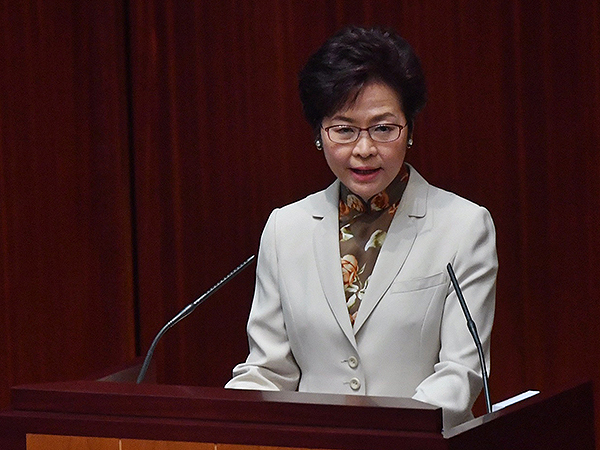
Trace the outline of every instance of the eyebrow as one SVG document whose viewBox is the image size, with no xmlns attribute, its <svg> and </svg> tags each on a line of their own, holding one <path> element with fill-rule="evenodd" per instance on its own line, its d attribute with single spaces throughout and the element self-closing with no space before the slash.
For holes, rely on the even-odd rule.
<svg viewBox="0 0 600 450">
<path fill-rule="evenodd" d="M 372 122 L 377 122 L 381 121 L 385 119 L 392 118 L 396 119 L 396 117 L 393 113 L 389 112 L 384 112 L 386 113 L 379 114 L 370 118 L 371 123 Z M 355 123 L 355 120 L 346 116 L 342 115 L 336 115 L 331 118 L 332 122 L 334 120 L 338 120 L 347 122 L 351 123 Z"/>
</svg>

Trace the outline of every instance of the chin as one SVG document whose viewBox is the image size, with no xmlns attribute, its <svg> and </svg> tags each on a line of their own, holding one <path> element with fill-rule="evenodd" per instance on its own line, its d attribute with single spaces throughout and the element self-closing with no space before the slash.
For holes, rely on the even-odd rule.
<svg viewBox="0 0 600 450">
<path fill-rule="evenodd" d="M 366 201 L 381 191 L 384 188 L 375 191 L 371 190 L 365 191 L 360 189 L 356 190 L 357 191 L 353 190 L 351 191 L 353 192 L 361 197 Z"/>
</svg>

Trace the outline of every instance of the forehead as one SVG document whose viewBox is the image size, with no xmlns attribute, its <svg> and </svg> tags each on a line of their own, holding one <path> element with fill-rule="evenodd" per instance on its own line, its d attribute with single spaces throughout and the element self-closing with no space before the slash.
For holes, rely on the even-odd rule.
<svg viewBox="0 0 600 450">
<path fill-rule="evenodd" d="M 346 102 L 336 111 L 332 114 L 331 119 L 338 118 L 345 118 L 349 119 L 388 115 L 394 116 L 399 118 L 404 116 L 400 97 L 394 89 L 385 83 L 377 81 L 373 81 L 366 84 L 351 94 Z"/>
</svg>

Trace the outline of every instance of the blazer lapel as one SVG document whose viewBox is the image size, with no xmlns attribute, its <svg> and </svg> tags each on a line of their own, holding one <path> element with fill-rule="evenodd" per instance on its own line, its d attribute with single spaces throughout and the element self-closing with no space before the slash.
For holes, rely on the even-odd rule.
<svg viewBox="0 0 600 450">
<path fill-rule="evenodd" d="M 339 221 L 338 214 L 339 192 L 339 182 L 335 181 L 325 192 L 325 202 L 317 204 L 312 217 L 319 222 L 315 228 L 313 239 L 313 246 L 317 269 L 324 294 L 331 310 L 338 324 L 352 345 L 356 348 L 356 343 L 346 304 L 340 263 L 339 240 Z"/>
<path fill-rule="evenodd" d="M 428 184 L 411 166 L 409 182 L 405 191 L 398 209 L 390 225 L 386 238 L 378 256 L 355 321 L 353 332 L 357 333 L 385 294 L 400 271 L 411 250 L 418 233 L 417 220 L 425 216 L 427 205 L 427 196 Z"/>
</svg>

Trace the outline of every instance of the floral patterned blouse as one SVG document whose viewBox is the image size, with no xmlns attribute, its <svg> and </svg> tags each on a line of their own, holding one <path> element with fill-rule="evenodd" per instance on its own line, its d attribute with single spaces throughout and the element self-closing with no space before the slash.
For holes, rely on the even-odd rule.
<svg viewBox="0 0 600 450">
<path fill-rule="evenodd" d="M 362 299 L 366 289 L 377 258 L 398 205 L 408 182 L 409 172 L 405 163 L 398 175 L 386 189 L 365 201 L 342 184 L 340 191 L 339 215 L 341 263 L 347 306 L 353 326 Z"/>
</svg>

